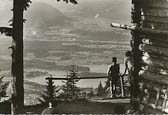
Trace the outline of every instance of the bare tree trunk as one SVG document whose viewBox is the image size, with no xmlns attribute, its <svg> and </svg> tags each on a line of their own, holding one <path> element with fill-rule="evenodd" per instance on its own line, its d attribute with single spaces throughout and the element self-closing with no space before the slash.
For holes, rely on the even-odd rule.
<svg viewBox="0 0 168 115">
<path fill-rule="evenodd" d="M 23 81 L 24 77 L 23 72 L 23 12 L 24 0 L 14 0 L 13 3 L 13 35 L 12 56 L 12 73 L 14 80 L 14 92 L 12 102 L 13 108 L 13 112 L 16 113 L 22 113 L 23 108 L 24 104 L 24 90 Z"/>
</svg>

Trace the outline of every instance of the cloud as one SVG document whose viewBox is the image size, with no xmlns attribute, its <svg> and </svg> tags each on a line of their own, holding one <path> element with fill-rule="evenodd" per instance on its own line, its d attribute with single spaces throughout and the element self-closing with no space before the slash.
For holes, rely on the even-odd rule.
<svg viewBox="0 0 168 115">
<path fill-rule="evenodd" d="M 100 13 L 96 14 L 94 18 L 96 19 L 97 18 L 101 15 L 99 14 Z"/>
</svg>

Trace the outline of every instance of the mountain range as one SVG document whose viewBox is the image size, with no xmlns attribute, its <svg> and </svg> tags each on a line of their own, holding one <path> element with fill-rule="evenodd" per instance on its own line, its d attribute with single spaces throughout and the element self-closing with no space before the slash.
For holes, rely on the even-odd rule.
<svg viewBox="0 0 168 115">
<path fill-rule="evenodd" d="M 26 11 L 25 12 L 25 18 L 27 19 L 26 26 L 38 26 L 42 27 L 49 26 L 55 26 L 64 24 L 64 23 L 70 19 L 69 17 L 72 16 L 79 16 L 83 18 L 93 17 L 93 19 L 96 18 L 110 19 L 112 21 L 124 23 L 130 23 L 131 21 L 130 22 L 131 14 L 130 16 L 131 5 L 130 1 L 122 0 L 102 0 L 92 0 L 93 1 L 87 0 L 80 0 L 78 5 L 71 5 L 63 4 L 59 4 L 56 2 L 47 1 L 41 0 L 40 2 L 36 2 L 37 0 L 34 1 L 30 6 L 30 8 Z M 0 24 L 3 25 L 3 23 L 7 24 L 8 22 L 12 17 L 12 12 L 10 11 L 11 7 L 11 5 L 6 5 L 5 7 L 1 8 L 0 9 L 0 15 L 1 19 L 0 20 Z"/>
<path fill-rule="evenodd" d="M 29 9 L 25 14 L 26 19 L 27 21 L 26 26 L 31 27 L 41 27 L 43 28 L 53 26 L 59 25 L 63 25 L 65 22 L 66 21 L 70 19 L 61 12 L 61 11 L 49 4 L 40 2 L 38 2 L 33 4 L 32 4 Z"/>
</svg>

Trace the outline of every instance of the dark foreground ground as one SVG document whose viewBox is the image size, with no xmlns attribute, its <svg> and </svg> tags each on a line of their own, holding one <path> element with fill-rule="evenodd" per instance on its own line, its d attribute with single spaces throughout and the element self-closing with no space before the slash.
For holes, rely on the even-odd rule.
<svg viewBox="0 0 168 115">
<path fill-rule="evenodd" d="M 129 104 L 129 100 L 123 99 L 108 99 L 104 100 L 85 100 L 67 101 L 63 101 L 57 102 L 54 108 L 55 109 L 55 113 L 65 113 L 77 114 L 81 113 L 88 114 L 92 113 L 93 114 L 115 114 L 113 113 L 121 114 L 125 113 L 127 109 L 128 109 L 130 105 Z M 24 108 L 24 113 L 26 113 L 41 114 L 44 109 L 47 108 L 47 104 L 42 104 L 44 105 L 28 106 Z M 4 104 L 5 105 L 0 104 L 0 113 L 9 113 L 9 103 L 8 106 Z"/>
</svg>

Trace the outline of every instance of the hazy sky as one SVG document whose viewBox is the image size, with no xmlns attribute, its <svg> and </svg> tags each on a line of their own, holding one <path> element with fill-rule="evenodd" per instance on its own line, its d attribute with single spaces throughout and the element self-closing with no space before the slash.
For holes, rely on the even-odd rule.
<svg viewBox="0 0 168 115">
<path fill-rule="evenodd" d="M 77 7 L 79 8 L 83 5 L 87 5 L 83 3 L 89 3 L 87 4 L 91 3 L 91 5 L 94 9 L 94 5 L 98 5 L 100 6 L 106 4 L 111 4 L 111 8 L 116 7 L 117 7 L 123 11 L 125 11 L 129 13 L 130 14 L 131 14 L 131 0 L 79 0 L 79 4 L 77 5 L 72 4 L 68 4 L 61 2 L 57 2 L 57 0 L 32 0 L 33 4 L 35 2 L 45 2 L 50 4 L 55 7 L 61 11 L 66 11 L 64 10 L 68 11 L 70 9 L 74 10 L 76 6 Z M 12 12 L 10 11 L 12 8 L 13 0 L 0 0 L 1 1 L 0 6 L 0 17 L 3 18 L 4 18 L 5 21 L 6 19 L 9 20 L 12 18 Z M 0 18 L 0 23 L 3 20 L 4 19 L 1 19 Z M 117 12 L 121 12 L 119 11 L 115 11 L 115 13 Z M 125 7 L 123 8 L 122 6 L 124 5 Z M 2 10 L 7 9 L 4 11 Z M 128 16 L 130 17 L 132 16 Z M 5 18 L 6 17 L 8 18 Z"/>
<path fill-rule="evenodd" d="M 77 2 L 80 4 L 76 5 L 72 4 L 67 4 L 64 2 L 65 3 L 61 2 L 57 2 L 57 0 L 30 0 L 33 2 L 45 2 L 53 5 L 56 6 L 58 5 L 60 7 L 64 7 L 68 5 L 69 6 L 78 6 L 82 5 L 82 4 L 87 2 L 87 3 L 91 2 L 89 3 L 93 2 L 91 3 L 97 2 L 101 2 L 102 1 L 102 4 L 113 2 L 120 3 L 122 3 L 122 1 L 127 1 L 129 6 L 130 6 L 131 2 L 131 0 L 80 0 Z M 11 0 L 0 0 L 1 1 L 0 6 L 0 10 L 6 8 L 4 7 L 8 7 L 11 6 L 13 1 Z"/>
</svg>

